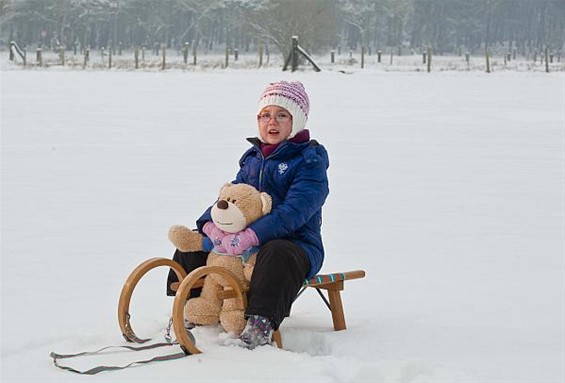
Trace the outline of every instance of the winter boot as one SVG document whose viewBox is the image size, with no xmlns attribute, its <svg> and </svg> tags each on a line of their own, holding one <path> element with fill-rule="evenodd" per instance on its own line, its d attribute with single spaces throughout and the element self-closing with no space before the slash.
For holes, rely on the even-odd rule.
<svg viewBox="0 0 565 383">
<path fill-rule="evenodd" d="M 270 344 L 273 332 L 273 328 L 269 319 L 259 315 L 251 315 L 248 319 L 247 323 L 239 339 L 241 340 L 243 346 L 251 350 L 259 346 Z"/>
</svg>

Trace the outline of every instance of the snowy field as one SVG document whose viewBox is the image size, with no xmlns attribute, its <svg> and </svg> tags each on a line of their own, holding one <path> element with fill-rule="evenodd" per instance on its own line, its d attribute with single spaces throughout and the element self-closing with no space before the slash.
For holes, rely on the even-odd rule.
<svg viewBox="0 0 565 383">
<path fill-rule="evenodd" d="M 139 71 L 25 70 L 4 63 L 0 76 L 1 98 L 1 382 L 267 382 L 363 382 L 558 383 L 564 381 L 564 73 L 456 71 L 427 73 L 366 70 L 284 73 L 280 69 L 196 71 Z M 313 290 L 299 298 L 281 329 L 285 350 L 265 347 L 252 351 L 218 345 L 223 337 L 218 328 L 199 328 L 194 332 L 203 354 L 84 378 L 54 368 L 49 352 L 70 353 L 124 344 L 117 322 L 117 302 L 123 283 L 135 266 L 152 256 L 170 257 L 173 249 L 166 237 L 170 224 L 190 225 L 215 198 L 219 187 L 234 176 L 240 154 L 249 146 L 244 137 L 255 134 L 256 99 L 269 80 L 301 79 L 310 93 L 312 104 L 309 127 L 313 136 L 326 146 L 330 155 L 330 196 L 324 210 L 323 234 L 328 252 L 323 272 L 365 269 L 368 277 L 347 283 L 343 296 L 348 330 L 334 333 L 329 312 Z M 173 299 L 164 296 L 166 269 L 157 269 L 140 282 L 132 303 L 133 326 L 139 335 L 162 340 Z M 66 362 L 83 370 L 99 364 L 119 365 L 171 350 L 149 353 L 118 352 Z"/>
</svg>

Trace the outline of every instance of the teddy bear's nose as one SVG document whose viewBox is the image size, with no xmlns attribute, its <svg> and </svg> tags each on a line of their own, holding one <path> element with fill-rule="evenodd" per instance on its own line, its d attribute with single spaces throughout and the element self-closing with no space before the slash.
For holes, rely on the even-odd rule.
<svg viewBox="0 0 565 383">
<path fill-rule="evenodd" d="M 219 200 L 217 203 L 217 207 L 220 209 L 225 210 L 227 209 L 229 205 L 228 205 L 227 201 L 223 200 Z"/>
</svg>

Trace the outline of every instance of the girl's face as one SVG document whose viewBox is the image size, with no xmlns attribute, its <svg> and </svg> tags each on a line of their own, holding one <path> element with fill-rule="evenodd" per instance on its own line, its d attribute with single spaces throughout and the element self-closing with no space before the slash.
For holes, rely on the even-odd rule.
<svg viewBox="0 0 565 383">
<path fill-rule="evenodd" d="M 263 142 L 270 144 L 277 144 L 287 139 L 292 131 L 292 115 L 285 109 L 277 106 L 271 105 L 264 108 L 257 117 L 260 136 Z"/>
</svg>

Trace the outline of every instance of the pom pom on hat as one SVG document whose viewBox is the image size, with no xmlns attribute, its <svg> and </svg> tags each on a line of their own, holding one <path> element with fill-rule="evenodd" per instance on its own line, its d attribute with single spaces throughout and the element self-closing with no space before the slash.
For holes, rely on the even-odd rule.
<svg viewBox="0 0 565 383">
<path fill-rule="evenodd" d="M 281 81 L 280 82 L 270 83 L 260 97 L 258 105 L 258 114 L 266 107 L 270 105 L 275 105 L 283 108 L 289 111 L 292 116 L 292 130 L 289 138 L 293 138 L 298 133 L 304 129 L 308 118 L 309 109 L 310 105 L 308 96 L 302 83 L 298 81 L 291 82 Z"/>
</svg>

